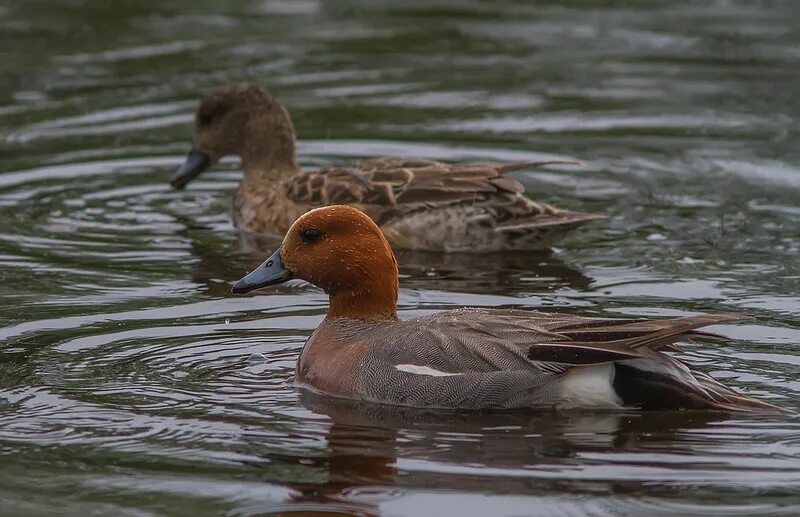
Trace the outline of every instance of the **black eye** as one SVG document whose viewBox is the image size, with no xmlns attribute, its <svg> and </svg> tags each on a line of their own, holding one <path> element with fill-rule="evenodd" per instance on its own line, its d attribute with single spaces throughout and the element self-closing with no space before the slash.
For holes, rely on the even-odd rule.
<svg viewBox="0 0 800 517">
<path fill-rule="evenodd" d="M 202 110 L 197 113 L 196 118 L 196 122 L 198 126 L 205 126 L 210 125 L 214 118 L 215 118 L 215 114 L 210 112 L 207 110 L 204 111 Z"/>
<path fill-rule="evenodd" d="M 304 242 L 309 244 L 318 241 L 322 237 L 322 233 L 318 229 L 314 228 L 307 228 L 301 231 L 301 235 Z"/>
</svg>

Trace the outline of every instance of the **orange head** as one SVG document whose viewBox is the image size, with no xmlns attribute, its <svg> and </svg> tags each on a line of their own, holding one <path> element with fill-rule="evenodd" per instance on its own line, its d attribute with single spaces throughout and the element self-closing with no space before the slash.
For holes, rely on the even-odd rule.
<svg viewBox="0 0 800 517">
<path fill-rule="evenodd" d="M 303 279 L 323 289 L 330 297 L 329 319 L 338 317 L 368 320 L 396 319 L 396 305 L 398 293 L 398 267 L 391 247 L 378 226 L 363 212 L 347 205 L 335 205 L 315 209 L 298 218 L 287 233 L 279 250 L 252 272 L 234 284 L 232 292 L 241 294 L 266 286 L 281 283 L 291 278 Z"/>
<path fill-rule="evenodd" d="M 242 159 L 245 169 L 296 168 L 295 147 L 295 132 L 287 111 L 267 90 L 253 83 L 232 83 L 220 87 L 202 100 L 195 114 L 194 129 L 194 144 L 184 164 L 172 179 L 171 184 L 175 189 L 182 189 L 193 179 L 226 155 L 239 155 Z"/>
</svg>

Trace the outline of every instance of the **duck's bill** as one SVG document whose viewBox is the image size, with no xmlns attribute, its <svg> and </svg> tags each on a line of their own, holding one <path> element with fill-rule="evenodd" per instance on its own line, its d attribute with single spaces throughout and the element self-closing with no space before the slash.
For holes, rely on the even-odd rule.
<svg viewBox="0 0 800 517">
<path fill-rule="evenodd" d="M 179 190 L 183 189 L 188 183 L 203 172 L 210 166 L 211 162 L 210 158 L 205 154 L 192 147 L 184 163 L 171 180 L 170 184 L 174 189 Z"/>
<path fill-rule="evenodd" d="M 232 287 L 233 294 L 244 294 L 265 287 L 282 283 L 292 278 L 291 272 L 283 266 L 280 253 L 280 248 L 273 255 L 251 272 L 235 283 Z"/>
</svg>

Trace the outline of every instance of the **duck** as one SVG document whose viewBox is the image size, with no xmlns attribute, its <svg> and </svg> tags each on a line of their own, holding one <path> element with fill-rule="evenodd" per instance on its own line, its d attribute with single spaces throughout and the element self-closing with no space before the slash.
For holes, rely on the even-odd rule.
<svg viewBox="0 0 800 517">
<path fill-rule="evenodd" d="M 443 252 L 473 252 L 548 249 L 571 230 L 604 216 L 560 209 L 525 197 L 522 183 L 506 174 L 515 171 L 556 164 L 575 164 L 569 161 L 550 161 L 485 164 L 450 164 L 422 158 L 380 157 L 363 160 L 350 166 L 332 167 L 311 171 L 302 171 L 296 156 L 296 134 L 289 112 L 265 89 L 253 83 L 235 83 L 221 86 L 201 101 L 194 116 L 194 144 L 183 164 L 171 180 L 171 186 L 178 191 L 225 155 L 239 155 L 245 174 L 235 193 L 232 212 L 234 225 L 245 231 L 282 236 L 300 215 L 316 207 L 338 204 L 350 204 L 368 214 L 380 227 L 394 248 Z"/>
<path fill-rule="evenodd" d="M 461 308 L 401 321 L 396 311 L 399 287 L 397 259 L 382 230 L 369 216 L 348 204 L 316 208 L 300 216 L 287 232 L 279 248 L 270 257 L 232 286 L 233 294 L 242 294 L 295 279 L 305 280 L 327 292 L 330 302 L 326 317 L 306 341 L 296 365 L 295 380 L 298 385 L 326 396 L 398 406 L 473 410 L 538 408 L 565 409 L 575 408 L 663 410 L 695 409 L 742 411 L 782 411 L 779 407 L 735 391 L 670 354 L 679 352 L 675 342 L 697 336 L 722 337 L 698 329 L 707 326 L 752 318 L 736 314 L 708 314 L 662 319 L 604 319 L 557 312 L 503 308 Z"/>
</svg>

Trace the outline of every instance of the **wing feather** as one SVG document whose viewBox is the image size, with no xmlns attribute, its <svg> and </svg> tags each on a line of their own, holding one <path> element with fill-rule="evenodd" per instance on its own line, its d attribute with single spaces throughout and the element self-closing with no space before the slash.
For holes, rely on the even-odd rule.
<svg viewBox="0 0 800 517">
<path fill-rule="evenodd" d="M 508 172 L 554 164 L 576 164 L 568 161 L 524 162 L 503 164 L 447 164 L 427 159 L 384 157 L 361 161 L 354 167 L 335 167 L 299 174 L 289 179 L 286 190 L 290 199 L 296 203 L 312 205 L 351 204 L 363 209 L 380 224 L 422 208 L 441 208 L 460 203 L 484 204 L 500 231 L 526 230 L 534 226 L 564 224 L 577 224 L 591 219 L 582 214 L 559 210 L 544 204 L 534 202 L 523 196 L 524 186 L 517 180 L 503 175 Z"/>
<path fill-rule="evenodd" d="M 412 321 L 414 326 L 401 325 L 404 339 L 414 345 L 400 350 L 397 359 L 400 363 L 424 359 L 436 362 L 425 366 L 454 368 L 448 371 L 489 371 L 508 368 L 509 364 L 550 372 L 563 372 L 573 367 L 643 358 L 640 349 L 661 350 L 673 350 L 673 344 L 680 339 L 691 337 L 696 329 L 709 325 L 751 319 L 746 316 L 735 314 L 706 315 L 654 320 L 607 320 L 536 311 L 485 309 L 462 309 L 438 313 Z M 420 350 L 427 351 L 434 350 L 437 357 L 404 357 L 405 354 Z"/>
<path fill-rule="evenodd" d="M 609 320 L 535 311 L 473 308 L 447 311 L 393 325 L 391 331 L 381 328 L 374 339 L 376 344 L 365 364 L 382 365 L 364 370 L 382 380 L 368 383 L 376 399 L 408 405 L 459 407 L 528 407 L 558 403 L 561 399 L 559 387 L 568 374 L 592 365 L 616 363 L 613 388 L 624 404 L 648 408 L 708 408 L 756 411 L 780 409 L 768 403 L 740 394 L 661 351 L 674 351 L 675 341 L 697 335 L 710 335 L 696 329 L 709 325 L 751 319 L 737 314 L 717 314 L 653 320 Z M 405 373 L 408 366 L 417 367 L 420 373 Z M 424 374 L 433 370 L 437 375 Z"/>
</svg>

